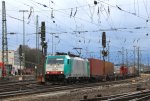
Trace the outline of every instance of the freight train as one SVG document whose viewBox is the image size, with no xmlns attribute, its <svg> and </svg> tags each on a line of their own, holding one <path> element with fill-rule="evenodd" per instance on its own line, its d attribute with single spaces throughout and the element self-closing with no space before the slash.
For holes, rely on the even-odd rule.
<svg viewBox="0 0 150 101">
<path fill-rule="evenodd" d="M 120 66 L 117 71 L 113 63 L 97 59 L 91 58 L 85 59 L 75 56 L 70 56 L 67 54 L 64 55 L 59 55 L 51 56 L 47 56 L 45 66 L 44 72 L 46 82 L 65 82 L 69 83 L 82 82 L 90 82 L 107 81 L 119 79 L 124 79 L 130 77 L 132 77 L 136 75 L 136 69 L 133 67 Z"/>
<path fill-rule="evenodd" d="M 45 81 L 56 82 L 85 82 L 89 81 L 93 82 L 96 81 L 109 80 L 114 79 L 114 65 L 113 63 L 100 60 L 91 58 L 87 59 L 85 59 L 78 57 L 72 57 L 68 55 L 57 55 L 53 56 L 47 56 L 45 67 Z"/>
</svg>

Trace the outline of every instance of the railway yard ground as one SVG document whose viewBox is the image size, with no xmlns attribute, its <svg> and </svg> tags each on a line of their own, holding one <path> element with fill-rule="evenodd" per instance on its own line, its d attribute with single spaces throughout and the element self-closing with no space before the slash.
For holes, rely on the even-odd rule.
<svg viewBox="0 0 150 101">
<path fill-rule="evenodd" d="M 61 90 L 58 89 L 59 86 L 57 84 L 57 88 L 53 87 L 55 85 L 47 85 L 47 88 L 51 87 L 51 90 L 44 92 L 45 91 L 38 93 L 34 93 L 32 94 L 28 93 L 24 95 L 20 95 L 16 96 L 2 98 L 0 101 L 78 101 L 82 100 L 96 98 L 94 97 L 107 96 L 114 95 L 127 93 L 129 94 L 133 92 L 137 93 L 135 92 L 146 90 L 150 90 L 150 74 L 141 74 L 141 76 L 140 77 L 136 77 L 131 79 L 128 79 L 120 81 L 105 82 L 97 83 L 95 85 L 95 83 L 88 85 L 82 85 L 82 84 L 79 86 L 74 85 L 64 86 L 60 86 Z M 31 87 L 34 88 L 34 87 L 35 86 Z M 90 100 L 93 101 L 95 100 Z M 68 87 L 68 89 L 66 88 Z"/>
</svg>

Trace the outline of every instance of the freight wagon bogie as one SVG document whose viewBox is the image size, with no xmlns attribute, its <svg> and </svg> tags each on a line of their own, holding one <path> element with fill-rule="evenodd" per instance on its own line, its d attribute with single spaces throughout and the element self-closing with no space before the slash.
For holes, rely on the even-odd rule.
<svg viewBox="0 0 150 101">
<path fill-rule="evenodd" d="M 89 82 L 89 79 L 91 78 L 87 77 L 71 77 L 67 79 L 67 82 L 70 83 L 78 83 Z"/>
<path fill-rule="evenodd" d="M 93 76 L 95 77 L 90 77 L 89 82 L 99 82 L 104 81 L 104 78 L 106 77 L 102 76 Z"/>
<path fill-rule="evenodd" d="M 62 74 L 58 75 L 47 75 L 46 73 L 45 78 L 46 82 L 50 82 L 48 81 L 53 82 L 63 82 L 65 79 L 65 75 Z"/>
</svg>

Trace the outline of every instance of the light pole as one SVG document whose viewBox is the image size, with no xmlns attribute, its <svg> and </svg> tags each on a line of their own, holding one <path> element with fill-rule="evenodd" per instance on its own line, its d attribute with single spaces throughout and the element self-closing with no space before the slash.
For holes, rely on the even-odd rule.
<svg viewBox="0 0 150 101">
<path fill-rule="evenodd" d="M 140 53 L 139 50 L 140 52 L 139 47 L 137 47 L 138 55 L 137 63 L 138 67 L 138 76 L 140 76 L 140 68 L 139 64 L 140 56 L 139 58 Z"/>
<path fill-rule="evenodd" d="M 23 13 L 23 63 L 25 69 L 25 27 L 24 14 L 26 12 L 28 12 L 28 10 L 20 10 L 18 11 Z"/>
<path fill-rule="evenodd" d="M 53 35 L 55 34 L 59 34 L 66 33 L 68 32 L 63 32 L 59 33 L 48 33 L 52 35 L 52 56 L 53 54 Z M 59 36 L 55 36 L 55 38 L 59 38 Z"/>
<path fill-rule="evenodd" d="M 110 51 L 109 53 L 110 48 L 109 43 L 110 45 L 110 41 L 111 40 L 107 41 L 108 49 L 108 63 L 110 60 L 110 53 L 109 55 Z"/>
<path fill-rule="evenodd" d="M 52 36 L 52 55 L 54 55 L 53 50 L 54 52 L 54 45 L 53 47 L 54 40 L 53 36 L 54 37 L 53 35 L 57 33 L 50 33 Z M 55 36 L 55 38 L 59 38 L 59 36 Z"/>
<path fill-rule="evenodd" d="M 126 48 L 126 65 L 128 68 L 128 50 Z"/>
<path fill-rule="evenodd" d="M 52 36 L 52 56 L 53 54 L 53 35 L 57 33 L 50 33 Z"/>
<path fill-rule="evenodd" d="M 124 67 L 124 48 L 122 46 L 122 51 L 118 51 L 122 56 L 122 64 Z"/>
<path fill-rule="evenodd" d="M 132 46 L 134 47 L 134 69 L 135 67 L 135 50 L 136 46 Z"/>
<path fill-rule="evenodd" d="M 54 44 L 55 46 L 55 54 L 56 52 L 56 45 L 60 42 Z M 55 36 L 55 38 L 59 38 L 59 36 Z"/>
</svg>

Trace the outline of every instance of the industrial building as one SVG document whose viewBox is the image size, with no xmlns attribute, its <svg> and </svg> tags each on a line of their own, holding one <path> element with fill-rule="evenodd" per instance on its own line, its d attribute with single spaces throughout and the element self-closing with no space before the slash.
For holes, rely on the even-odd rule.
<svg viewBox="0 0 150 101">
<path fill-rule="evenodd" d="M 20 65 L 20 63 L 18 51 L 12 50 L 8 50 L 8 64 L 7 65 L 9 66 L 5 66 L 6 71 L 6 75 L 14 75 L 16 71 L 17 74 L 18 73 L 18 69 L 22 69 L 24 67 Z M 0 49 L 0 62 L 2 62 L 2 52 Z M 2 72 L 2 68 L 1 67 L 0 72 Z M 3 73 L 0 73 L 0 76 L 3 76 L 1 74 Z"/>
</svg>

